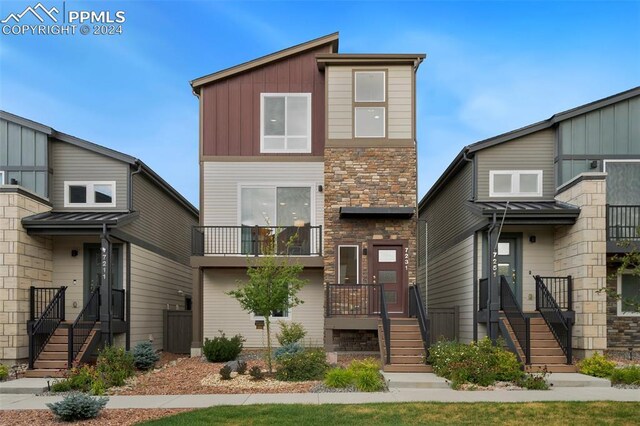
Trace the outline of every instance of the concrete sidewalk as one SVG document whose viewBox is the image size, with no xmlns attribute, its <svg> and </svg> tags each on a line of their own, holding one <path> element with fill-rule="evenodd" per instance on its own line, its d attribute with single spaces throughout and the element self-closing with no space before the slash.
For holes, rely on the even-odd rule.
<svg viewBox="0 0 640 426">
<path fill-rule="evenodd" d="M 545 401 L 631 401 L 640 402 L 640 391 L 636 389 L 581 387 L 565 388 L 557 387 L 547 391 L 509 391 L 505 390 L 483 391 L 457 391 L 449 389 L 396 389 L 383 393 L 346 393 L 268 394 L 165 395 L 153 396 L 111 396 L 106 408 L 200 408 L 223 405 L 282 404 L 345 404 L 415 402 L 522 402 Z M 63 398 L 59 396 L 44 396 L 9 394 L 2 394 L 0 398 L 0 410 L 15 410 L 46 409 L 46 403 L 59 401 Z"/>
</svg>

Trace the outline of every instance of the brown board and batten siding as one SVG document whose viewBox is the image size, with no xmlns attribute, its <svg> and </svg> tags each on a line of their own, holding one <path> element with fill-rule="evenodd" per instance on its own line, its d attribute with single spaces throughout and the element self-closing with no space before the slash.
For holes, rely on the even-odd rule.
<svg viewBox="0 0 640 426">
<path fill-rule="evenodd" d="M 50 167 L 54 170 L 52 177 L 52 189 L 50 199 L 53 205 L 53 209 L 59 211 L 67 210 L 78 211 L 84 210 L 95 211 L 97 207 L 64 207 L 64 181 L 116 181 L 116 207 L 100 207 L 99 210 L 107 210 L 124 211 L 128 209 L 128 181 L 129 165 L 121 161 L 64 142 L 54 141 L 52 145 L 52 151 Z"/>
<path fill-rule="evenodd" d="M 134 174 L 133 179 L 133 208 L 139 215 L 134 221 L 123 227 L 122 231 L 135 237 L 153 246 L 162 253 L 184 264 L 188 264 L 191 253 L 191 227 L 197 224 L 198 218 L 152 182 L 143 174 Z"/>
<path fill-rule="evenodd" d="M 229 77 L 203 86 L 201 92 L 203 107 L 202 156 L 246 156 L 269 155 L 260 153 L 260 93 L 311 93 L 312 123 L 311 127 L 312 145 L 311 154 L 283 154 L 292 156 L 309 155 L 319 156 L 323 155 L 325 136 L 325 76 L 318 68 L 315 57 L 316 53 L 329 53 L 332 47 L 327 44 Z"/>
<path fill-rule="evenodd" d="M 525 197 L 529 199 L 554 199 L 555 193 L 555 172 L 554 167 L 555 145 L 555 131 L 551 129 L 545 129 L 510 141 L 480 150 L 476 153 L 477 171 L 477 199 L 482 200 L 489 200 L 490 170 L 543 170 L 543 197 Z M 516 199 L 524 199 L 520 197 Z"/>
</svg>

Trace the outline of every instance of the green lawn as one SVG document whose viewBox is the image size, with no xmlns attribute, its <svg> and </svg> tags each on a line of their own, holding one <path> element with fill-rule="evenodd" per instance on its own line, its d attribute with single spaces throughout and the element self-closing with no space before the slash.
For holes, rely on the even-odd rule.
<svg viewBox="0 0 640 426">
<path fill-rule="evenodd" d="M 146 423 L 146 425 L 203 425 L 216 424 L 239 425 L 293 425 L 297 426 L 320 425 L 325 426 L 346 425 L 365 425 L 370 426 L 384 424 L 397 425 L 436 424 L 460 424 L 487 425 L 504 424 L 519 425 L 526 424 L 547 425 L 551 424 L 564 425 L 640 425 L 640 403 L 614 402 L 549 402 L 542 403 L 414 403 L 343 405 L 277 405 L 223 406 L 189 412 Z"/>
</svg>

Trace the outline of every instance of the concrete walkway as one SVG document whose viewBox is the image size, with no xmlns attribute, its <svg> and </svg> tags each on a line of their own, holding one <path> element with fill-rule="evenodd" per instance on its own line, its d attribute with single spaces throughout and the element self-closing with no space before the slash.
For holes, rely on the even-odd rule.
<svg viewBox="0 0 640 426">
<path fill-rule="evenodd" d="M 577 387 L 567 388 L 556 387 L 548 391 L 509 391 L 505 390 L 485 391 L 457 391 L 449 389 L 396 389 L 383 393 L 338 393 L 298 394 L 241 394 L 219 395 L 171 395 L 149 396 L 111 396 L 106 408 L 200 408 L 223 405 L 282 404 L 344 404 L 418 402 L 520 402 L 543 401 L 631 401 L 640 402 L 640 392 L 636 389 L 624 389 L 600 387 Z M 9 394 L 1 394 L 0 399 L 0 410 L 13 410 L 46 409 L 46 403 L 56 402 L 63 398 L 59 396 L 44 396 Z"/>
</svg>

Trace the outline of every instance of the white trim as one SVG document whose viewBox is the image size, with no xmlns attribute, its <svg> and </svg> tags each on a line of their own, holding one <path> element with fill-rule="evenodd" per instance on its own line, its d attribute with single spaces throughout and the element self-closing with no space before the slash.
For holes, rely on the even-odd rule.
<svg viewBox="0 0 640 426">
<path fill-rule="evenodd" d="M 356 267 L 357 265 L 356 274 L 356 278 L 357 282 L 349 284 L 359 284 L 361 279 L 360 274 L 360 246 L 356 244 L 338 244 L 338 254 L 337 258 L 338 262 L 338 273 L 336 279 L 336 284 L 346 284 L 340 282 L 341 273 L 340 250 L 343 247 L 356 247 Z"/>
<path fill-rule="evenodd" d="M 64 207 L 96 207 L 103 208 L 116 207 L 116 181 L 64 181 Z M 94 187 L 96 185 L 110 185 L 112 188 L 112 203 L 96 203 L 94 195 L 95 194 Z M 69 203 L 69 186 L 73 186 L 85 186 L 87 191 L 87 203 Z"/>
<path fill-rule="evenodd" d="M 0 170 L 0 185 L 4 185 L 5 183 L 5 171 Z"/>
<path fill-rule="evenodd" d="M 369 71 L 363 70 L 361 71 L 354 71 L 354 102 L 386 102 L 386 71 Z M 383 98 L 380 100 L 372 100 L 360 101 L 358 100 L 357 85 L 358 74 L 383 74 L 382 88 Z"/>
<path fill-rule="evenodd" d="M 603 172 L 606 173 L 606 167 L 607 163 L 640 163 L 640 159 L 604 159 L 603 162 Z"/>
<path fill-rule="evenodd" d="M 311 123 L 312 113 L 311 115 L 312 104 L 311 93 L 260 93 L 260 153 L 310 153 L 312 145 L 311 136 L 312 138 Z M 285 106 L 284 111 L 285 115 L 284 130 L 284 135 L 280 136 L 264 136 L 264 99 L 267 97 L 285 97 Z M 305 97 L 307 100 L 307 135 L 287 135 L 287 99 L 290 97 Z M 266 149 L 264 145 L 265 138 L 269 138 L 270 137 L 280 137 L 284 138 L 285 149 Z M 303 149 L 287 149 L 287 142 L 288 138 L 298 138 L 301 137 L 307 137 L 307 147 Z"/>
<path fill-rule="evenodd" d="M 632 317 L 640 317 L 640 312 L 634 312 L 622 311 L 622 275 L 631 275 L 631 271 L 627 271 L 618 274 L 617 279 L 617 294 L 620 296 L 617 301 L 617 316 Z M 640 281 L 640 276 L 639 279 Z"/>
<path fill-rule="evenodd" d="M 543 194 L 543 170 L 490 170 L 489 193 L 489 197 L 541 197 Z M 536 174 L 538 177 L 538 188 L 537 192 L 521 192 L 519 186 L 520 186 L 520 182 L 519 178 L 521 174 Z M 494 175 L 511 175 L 512 178 L 511 183 L 511 192 L 494 192 Z"/>
<path fill-rule="evenodd" d="M 354 109 L 354 136 L 357 138 L 384 138 L 386 135 L 386 106 L 377 106 L 359 107 L 355 106 Z M 357 122 L 357 115 L 356 111 L 359 109 L 369 109 L 371 108 L 382 109 L 382 121 L 383 125 L 382 130 L 382 135 L 365 135 L 361 136 L 357 134 L 358 129 Z"/>
</svg>

